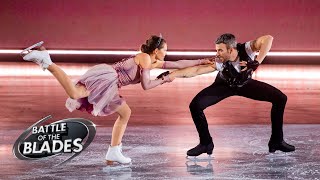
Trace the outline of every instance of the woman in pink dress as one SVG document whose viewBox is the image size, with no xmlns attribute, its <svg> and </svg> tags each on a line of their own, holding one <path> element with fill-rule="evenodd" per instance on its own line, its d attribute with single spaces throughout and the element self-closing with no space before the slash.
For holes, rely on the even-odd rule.
<svg viewBox="0 0 320 180">
<path fill-rule="evenodd" d="M 141 83 L 143 89 L 148 90 L 164 83 L 170 82 L 174 79 L 174 75 L 168 73 L 155 80 L 150 80 L 150 70 L 154 68 L 178 69 L 205 64 L 213 63 L 208 59 L 190 60 L 182 60 L 174 62 L 170 61 L 163 61 L 167 51 L 167 43 L 162 37 L 156 36 L 151 36 L 141 47 L 141 53 L 111 65 L 103 64 L 96 65 L 91 68 L 74 83 L 71 80 L 63 70 L 59 66 L 52 62 L 50 56 L 43 46 L 41 46 L 42 43 L 31 46 L 21 53 L 28 52 L 23 58 L 26 61 L 32 61 L 40 65 L 43 70 L 47 69 L 59 82 L 69 96 L 66 102 L 66 107 L 69 111 L 80 110 L 84 110 L 95 116 L 106 116 L 115 113 L 119 115 L 113 127 L 111 143 L 105 157 L 107 164 L 110 165 L 116 162 L 124 164 L 131 163 L 131 159 L 122 155 L 122 138 L 132 111 L 123 98 L 119 94 L 119 87 L 131 84 Z M 39 50 L 30 50 L 38 46 Z"/>
</svg>

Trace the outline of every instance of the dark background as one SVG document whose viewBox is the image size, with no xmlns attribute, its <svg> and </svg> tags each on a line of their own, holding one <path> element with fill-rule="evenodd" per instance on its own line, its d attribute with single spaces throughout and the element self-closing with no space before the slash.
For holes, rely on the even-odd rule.
<svg viewBox="0 0 320 180">
<path fill-rule="evenodd" d="M 66 1 L 60 0 L 53 1 L 41 0 L 1 0 L 0 13 L 0 49 L 21 49 L 32 43 L 42 40 L 46 42 L 46 46 L 50 49 L 90 49 L 113 50 L 137 50 L 140 46 L 150 35 L 162 33 L 168 42 L 169 50 L 212 50 L 214 41 L 217 36 L 226 32 L 234 33 L 240 42 L 247 41 L 266 34 L 274 36 L 272 51 L 319 51 L 320 47 L 319 37 L 320 33 L 320 0 L 314 0 L 228 0 L 163 0 L 159 1 L 143 0 L 94 0 L 90 1 L 78 0 L 70 0 Z"/>
</svg>

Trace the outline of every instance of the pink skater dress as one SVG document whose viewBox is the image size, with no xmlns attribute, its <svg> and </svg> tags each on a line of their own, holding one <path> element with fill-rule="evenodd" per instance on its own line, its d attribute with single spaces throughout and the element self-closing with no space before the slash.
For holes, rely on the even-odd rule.
<svg viewBox="0 0 320 180">
<path fill-rule="evenodd" d="M 80 77 L 76 84 L 83 84 L 90 93 L 91 94 L 87 97 L 79 99 L 74 99 L 68 98 L 66 102 L 66 108 L 71 112 L 75 110 L 88 111 L 86 112 L 90 113 L 95 116 L 106 116 L 116 112 L 118 107 L 125 101 L 119 94 L 119 87 L 131 84 L 136 84 L 141 82 L 143 89 L 150 89 L 155 87 L 166 82 L 171 82 L 168 74 L 162 78 L 154 80 L 150 80 L 150 69 L 142 68 L 135 63 L 134 57 L 130 57 L 112 65 L 103 64 L 97 65 L 88 70 L 85 74 Z M 165 62 L 163 66 L 166 68 L 183 68 L 187 67 L 201 64 L 202 60 L 183 60 L 175 62 Z"/>
<path fill-rule="evenodd" d="M 140 66 L 137 65 L 134 60 L 134 57 L 120 61 L 112 65 L 104 64 L 100 64 L 92 67 L 83 75 L 80 78 L 75 84 L 83 84 L 91 94 L 87 97 L 79 99 L 75 99 L 67 98 L 66 105 L 67 109 L 71 112 L 77 109 L 77 110 L 86 111 L 90 113 L 95 116 L 106 116 L 111 114 L 115 112 L 120 105 L 125 101 L 119 94 L 119 88 L 126 85 L 140 83 Z"/>
</svg>

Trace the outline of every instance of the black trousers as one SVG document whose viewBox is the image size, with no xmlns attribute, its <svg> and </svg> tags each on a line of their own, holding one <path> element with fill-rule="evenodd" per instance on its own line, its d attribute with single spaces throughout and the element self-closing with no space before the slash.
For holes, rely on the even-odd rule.
<svg viewBox="0 0 320 180">
<path fill-rule="evenodd" d="M 206 145 L 212 142 L 212 138 L 209 131 L 208 126 L 207 120 L 203 111 L 205 109 L 210 106 L 215 104 L 224 99 L 231 96 L 237 95 L 256 100 L 263 101 L 272 102 L 271 116 L 272 130 L 272 134 L 270 140 L 272 142 L 279 142 L 283 140 L 283 116 L 285 107 L 287 100 L 287 96 L 278 89 L 266 83 L 251 79 L 248 82 L 248 83 L 241 87 L 236 87 L 232 88 L 226 84 L 224 81 L 217 77 L 214 83 L 197 94 L 192 101 L 189 106 L 193 120 L 199 134 L 200 144 Z M 254 113 L 254 110 L 251 112 Z"/>
</svg>

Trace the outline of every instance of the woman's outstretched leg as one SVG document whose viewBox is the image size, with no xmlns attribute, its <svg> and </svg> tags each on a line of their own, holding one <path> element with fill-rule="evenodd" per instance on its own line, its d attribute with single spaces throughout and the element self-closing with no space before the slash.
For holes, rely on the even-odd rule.
<svg viewBox="0 0 320 180">
<path fill-rule="evenodd" d="M 117 111 L 118 117 L 113 127 L 112 134 L 111 144 L 106 155 L 106 160 L 108 165 L 112 165 L 114 161 L 115 162 L 121 163 L 123 164 L 130 163 L 131 159 L 122 155 L 122 145 L 121 141 L 127 126 L 128 121 L 131 115 L 131 110 L 129 106 L 125 103 L 123 103 L 119 108 Z"/>
<path fill-rule="evenodd" d="M 27 61 L 31 61 L 37 63 L 41 68 L 45 70 L 46 69 L 50 71 L 62 86 L 65 90 L 69 97 L 73 99 L 77 99 L 81 98 L 86 97 L 90 94 L 89 93 L 86 89 L 85 86 L 78 84 L 79 85 L 74 85 L 70 78 L 68 76 L 59 66 L 52 62 L 49 54 L 43 46 L 40 46 L 38 50 L 34 50 L 23 56 L 23 59 Z"/>
<path fill-rule="evenodd" d="M 87 97 L 89 94 L 84 85 L 79 85 L 81 84 L 74 85 L 74 84 L 69 77 L 59 66 L 54 63 L 53 63 L 46 69 L 51 72 L 54 77 L 58 80 L 61 85 L 65 90 L 68 95 L 71 99 L 79 99 L 85 97 Z"/>
</svg>

